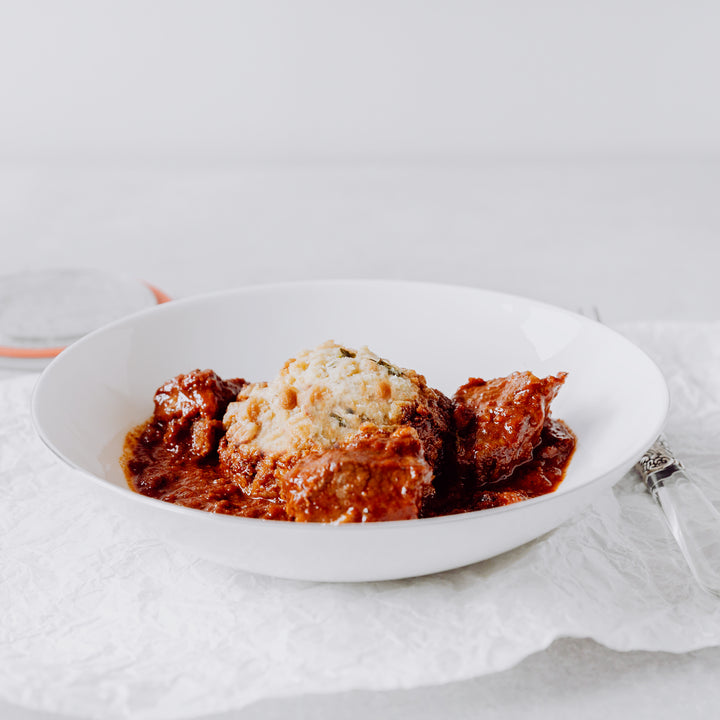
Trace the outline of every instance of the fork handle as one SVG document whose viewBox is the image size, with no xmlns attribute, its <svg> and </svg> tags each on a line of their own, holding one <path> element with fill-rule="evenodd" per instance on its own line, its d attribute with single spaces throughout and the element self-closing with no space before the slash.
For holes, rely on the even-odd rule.
<svg viewBox="0 0 720 720">
<path fill-rule="evenodd" d="M 675 458 L 661 436 L 640 460 L 639 469 L 651 494 L 663 511 L 669 527 L 679 546 L 697 582 L 706 590 L 720 597 L 720 514 L 702 490 L 687 472 L 681 462 Z"/>
</svg>

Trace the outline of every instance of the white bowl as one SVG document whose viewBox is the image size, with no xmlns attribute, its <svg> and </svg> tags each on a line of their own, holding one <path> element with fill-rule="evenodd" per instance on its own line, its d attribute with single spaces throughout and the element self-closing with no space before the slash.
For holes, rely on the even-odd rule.
<svg viewBox="0 0 720 720">
<path fill-rule="evenodd" d="M 53 451 L 103 491 L 107 504 L 149 525 L 155 533 L 210 560 L 257 573 L 307 580 L 352 581 L 394 579 L 427 574 L 477 562 L 524 544 L 561 524 L 629 470 L 660 432 L 670 403 L 666 382 L 655 364 L 630 342 L 608 328 L 571 312 L 527 299 L 470 288 L 385 281 L 335 281 L 251 287 L 168 303 L 117 321 L 83 338 L 59 355 L 42 374 L 33 396 L 33 418 L 39 435 Z M 173 376 L 196 368 L 211 368 L 224 377 L 239 376 L 251 381 L 273 378 L 288 357 L 330 338 L 355 348 L 364 344 L 395 363 L 422 372 L 430 384 L 450 395 L 471 376 L 489 378 L 528 369 L 540 376 L 567 370 L 569 377 L 553 405 L 554 416 L 568 421 L 579 441 L 565 480 L 554 493 L 505 507 L 440 518 L 340 526 L 280 522 L 211 514 L 144 497 L 129 489 L 118 461 L 126 432 L 152 414 L 154 389 Z"/>
</svg>

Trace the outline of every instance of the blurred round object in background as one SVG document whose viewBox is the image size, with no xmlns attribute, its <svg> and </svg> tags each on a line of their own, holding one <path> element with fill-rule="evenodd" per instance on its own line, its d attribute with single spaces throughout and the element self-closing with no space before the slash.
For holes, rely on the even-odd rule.
<svg viewBox="0 0 720 720">
<path fill-rule="evenodd" d="M 19 369 L 41 369 L 67 346 L 88 333 L 110 322 L 135 312 L 169 300 L 164 293 L 135 278 L 101 270 L 68 268 L 50 270 L 22 272 L 0 276 L 0 367 Z"/>
</svg>

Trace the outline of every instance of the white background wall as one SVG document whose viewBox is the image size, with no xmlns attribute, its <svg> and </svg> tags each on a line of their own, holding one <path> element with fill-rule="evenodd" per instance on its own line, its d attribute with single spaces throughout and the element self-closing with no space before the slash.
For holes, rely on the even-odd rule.
<svg viewBox="0 0 720 720">
<path fill-rule="evenodd" d="M 658 318 L 718 318 L 720 291 L 716 278 L 720 255 L 720 5 L 717 0 L 416 0 L 0 0 L 0 273 L 77 264 L 128 272 L 157 284 L 175 297 L 251 283 L 336 277 L 386 277 L 460 283 L 519 293 L 570 307 L 597 303 L 607 321 Z"/>
<path fill-rule="evenodd" d="M 241 158 L 532 155 L 703 154 L 720 152 L 720 3 L 712 0 L 476 0 L 339 0 L 127 0 L 1 0 L 0 5 L 0 157 L 99 157 L 172 156 Z"/>
</svg>

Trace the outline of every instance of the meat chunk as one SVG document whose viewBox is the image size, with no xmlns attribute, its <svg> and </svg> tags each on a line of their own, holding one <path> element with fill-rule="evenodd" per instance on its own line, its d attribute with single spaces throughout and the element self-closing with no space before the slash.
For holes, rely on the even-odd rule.
<svg viewBox="0 0 720 720">
<path fill-rule="evenodd" d="M 218 443 L 223 431 L 222 421 L 203 418 L 198 418 L 192 422 L 190 433 L 190 450 L 192 454 L 198 457 L 207 457 L 217 450 Z"/>
<path fill-rule="evenodd" d="M 177 453 L 185 450 L 198 457 L 205 457 L 215 452 L 223 431 L 222 418 L 229 403 L 234 400 L 241 389 L 246 383 L 241 379 L 224 380 L 211 370 L 195 370 L 177 376 L 160 387 L 156 392 L 154 398 L 154 422 L 163 428 L 165 440 Z"/>
<path fill-rule="evenodd" d="M 454 397 L 458 445 L 458 459 L 462 472 L 469 481 L 480 485 L 501 480 L 509 476 L 517 466 L 529 461 L 533 455 L 533 449 L 540 443 L 542 431 L 548 417 L 550 404 L 565 380 L 566 373 L 541 379 L 529 372 L 515 372 L 508 376 L 487 381 L 471 378 L 469 382 L 459 388 Z"/>
<path fill-rule="evenodd" d="M 543 466 L 549 465 L 556 466 L 564 466 L 574 452 L 577 441 L 575 435 L 564 421 L 551 418 L 547 418 L 541 434 L 541 442 L 533 455 L 533 462 Z M 563 459 L 560 463 L 556 463 L 557 458 Z"/>
<path fill-rule="evenodd" d="M 432 490 L 432 469 L 425 459 L 421 442 L 415 430 L 409 427 L 402 427 L 392 432 L 378 432 L 360 433 L 341 446 L 308 456 L 296 465 L 284 479 L 283 490 L 288 516 L 297 521 L 322 522 L 367 522 L 412 519 L 417 518 L 423 500 Z"/>
<path fill-rule="evenodd" d="M 404 410 L 401 421 L 416 430 L 422 446 L 425 458 L 435 474 L 436 481 L 442 474 L 448 461 L 447 454 L 453 454 L 454 426 L 453 418 L 454 406 L 452 400 L 439 391 L 432 388 L 428 388 L 423 402 L 415 403 Z"/>
<path fill-rule="evenodd" d="M 222 380 L 213 370 L 195 370 L 185 374 L 179 375 L 163 385 L 157 390 L 154 397 L 155 410 L 154 419 L 166 422 L 172 421 L 189 422 L 197 418 L 221 420 L 228 404 L 235 399 L 240 390 L 246 383 L 241 379 Z"/>
<path fill-rule="evenodd" d="M 502 482 L 493 485 L 476 487 L 471 495 L 471 499 L 466 500 L 466 507 L 477 510 L 500 506 L 539 496 L 553 491 L 561 481 L 575 449 L 576 441 L 575 435 L 563 421 L 548 417 L 542 429 L 540 443 L 534 450 L 532 459 L 518 467 L 506 484 Z"/>
</svg>

